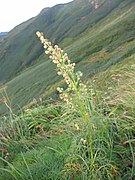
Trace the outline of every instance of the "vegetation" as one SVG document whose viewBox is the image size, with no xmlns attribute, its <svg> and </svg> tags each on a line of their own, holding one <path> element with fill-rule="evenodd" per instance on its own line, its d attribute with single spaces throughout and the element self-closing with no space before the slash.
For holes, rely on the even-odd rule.
<svg viewBox="0 0 135 180">
<path fill-rule="evenodd" d="M 100 1 L 99 7 L 95 9 L 89 2 L 82 0 L 76 0 L 68 4 L 45 9 L 36 17 L 20 25 L 10 32 L 2 43 L 0 54 L 0 79 L 5 81 L 1 82 L 0 95 L 0 180 L 10 179 L 13 180 L 35 180 L 39 179 L 44 180 L 85 180 L 89 179 L 94 180 L 133 180 L 135 177 L 135 55 L 134 51 L 135 47 L 135 41 L 134 37 L 135 33 L 134 25 L 135 9 L 135 4 L 133 0 L 127 1 L 113 1 L 109 4 L 110 1 L 106 0 Z M 50 37 L 52 43 L 45 38 L 42 32 L 37 32 L 37 34 L 42 44 L 42 47 L 35 36 L 38 27 L 45 29 L 46 36 Z M 15 60 L 11 68 L 8 67 L 10 58 Z M 58 47 L 60 46 L 64 47 L 64 51 Z M 45 48 L 45 56 L 42 49 L 42 48 Z M 7 69 L 3 73 L 3 67 Z"/>
<path fill-rule="evenodd" d="M 11 108 L 10 110 L 10 118 L 5 117 L 1 122 L 1 169 L 1 179 L 82 179 L 133 179 L 134 175 L 135 157 L 134 158 L 135 142 L 134 137 L 135 133 L 134 128 L 134 119 L 135 117 L 134 104 L 131 111 L 131 99 L 127 98 L 126 102 L 129 106 L 121 106 L 114 103 L 110 105 L 110 102 L 106 100 L 104 96 L 98 96 L 99 92 L 92 84 L 91 89 L 91 93 L 88 94 L 88 89 L 81 81 L 81 72 L 74 72 L 74 66 L 76 65 L 71 63 L 66 53 L 64 53 L 56 44 L 53 48 L 48 40 L 44 38 L 43 34 L 39 32 L 36 33 L 47 50 L 45 51 L 57 66 L 58 71 L 58 75 L 62 75 L 68 86 L 65 91 L 63 88 L 57 88 L 60 94 L 60 98 L 64 100 L 67 104 L 59 103 L 57 102 L 49 103 L 49 105 L 37 104 L 31 109 L 27 109 L 18 116 L 14 115 Z M 134 92 L 134 80 L 131 86 Z M 134 70 L 132 75 L 131 71 L 129 78 L 134 74 Z M 117 77 L 117 75 L 113 75 L 112 78 Z M 132 70 L 135 68 L 133 63 Z M 9 107 L 7 102 L 5 106 Z"/>
</svg>

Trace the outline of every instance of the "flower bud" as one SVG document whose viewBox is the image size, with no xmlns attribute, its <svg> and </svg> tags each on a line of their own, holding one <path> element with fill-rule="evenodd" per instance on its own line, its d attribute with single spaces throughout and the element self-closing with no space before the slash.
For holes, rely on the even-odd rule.
<svg viewBox="0 0 135 180">
<path fill-rule="evenodd" d="M 37 30 L 36 35 L 40 38 L 41 37 L 41 33 L 38 31 Z"/>
</svg>

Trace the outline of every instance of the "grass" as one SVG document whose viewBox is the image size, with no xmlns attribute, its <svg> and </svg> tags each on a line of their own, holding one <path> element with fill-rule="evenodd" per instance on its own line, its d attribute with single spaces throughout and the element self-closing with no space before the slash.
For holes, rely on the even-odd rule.
<svg viewBox="0 0 135 180">
<path fill-rule="evenodd" d="M 93 162 L 89 153 L 89 140 L 87 134 L 83 129 L 80 122 L 83 120 L 75 113 L 71 113 L 66 105 L 57 102 L 52 104 L 51 101 L 49 105 L 36 105 L 19 116 L 7 117 L 6 121 L 1 126 L 3 130 L 2 134 L 1 149 L 1 162 L 0 168 L 1 174 L 0 179 L 50 179 L 88 179 L 86 178 L 95 179 L 130 179 L 134 174 L 134 162 L 135 164 L 134 155 L 134 117 L 122 117 L 120 113 L 113 113 L 108 115 L 104 115 L 105 111 L 104 110 L 113 112 L 113 108 L 108 106 L 97 110 L 101 113 L 94 113 L 91 119 L 92 126 L 90 126 L 93 134 L 93 145 L 94 157 Z M 79 131 L 76 127 L 75 124 L 79 124 Z M 87 144 L 80 138 L 86 139 Z M 8 121 L 9 126 L 6 125 Z"/>
<path fill-rule="evenodd" d="M 66 130 L 63 125 L 68 122 L 64 122 L 64 118 L 68 120 L 67 116 L 66 118 L 67 113 L 65 109 L 60 105 L 56 104 L 52 104 L 51 106 L 36 105 L 36 106 L 29 110 L 24 114 L 23 113 L 18 117 L 12 117 L 12 124 L 10 123 L 8 128 L 5 121 L 3 124 L 5 124 L 6 130 L 2 132 L 3 138 L 2 145 L 7 149 L 1 149 L 1 174 L 0 178 L 3 179 L 15 179 L 13 178 L 20 179 L 46 179 L 50 178 L 53 179 L 57 179 L 64 164 L 64 160 L 67 156 L 67 152 L 70 146 L 72 138 L 71 133 L 67 134 Z M 66 115 L 62 115 L 65 110 Z M 14 124 L 14 128 L 9 126 L 13 126 Z M 13 130 L 15 131 L 11 131 L 11 127 Z M 6 120 L 9 122 L 9 119 Z"/>
</svg>

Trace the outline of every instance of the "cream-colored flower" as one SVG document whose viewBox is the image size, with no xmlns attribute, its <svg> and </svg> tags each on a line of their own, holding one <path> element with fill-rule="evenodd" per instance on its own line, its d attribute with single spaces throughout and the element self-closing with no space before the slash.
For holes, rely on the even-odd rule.
<svg viewBox="0 0 135 180">
<path fill-rule="evenodd" d="M 87 141 L 85 139 L 81 138 L 81 141 L 83 145 L 86 145 Z"/>
<path fill-rule="evenodd" d="M 41 37 L 41 33 L 38 31 L 37 30 L 36 35 L 40 38 Z"/>
<path fill-rule="evenodd" d="M 75 126 L 76 130 L 80 130 L 79 126 L 77 125 L 79 124 L 75 124 Z"/>
</svg>

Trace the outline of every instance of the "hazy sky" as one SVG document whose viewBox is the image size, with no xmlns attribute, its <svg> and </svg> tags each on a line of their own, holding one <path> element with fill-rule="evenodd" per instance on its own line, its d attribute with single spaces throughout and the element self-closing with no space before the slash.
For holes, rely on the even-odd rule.
<svg viewBox="0 0 135 180">
<path fill-rule="evenodd" d="M 73 0 L 0 0 L 0 32 L 8 31 L 12 29 L 17 25 L 31 18 L 32 17 L 36 16 L 43 8 L 47 7 L 51 7 L 56 4 L 64 3 L 72 1 Z"/>
</svg>

